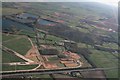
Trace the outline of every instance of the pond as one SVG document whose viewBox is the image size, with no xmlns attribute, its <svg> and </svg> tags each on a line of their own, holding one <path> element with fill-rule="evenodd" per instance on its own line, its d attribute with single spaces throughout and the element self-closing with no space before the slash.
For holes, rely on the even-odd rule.
<svg viewBox="0 0 120 80">
<path fill-rule="evenodd" d="M 32 28 L 28 27 L 27 25 L 16 22 L 8 19 L 2 19 L 2 30 L 6 29 L 10 29 L 13 25 L 14 26 L 19 29 L 21 30 L 32 31 Z"/>
<path fill-rule="evenodd" d="M 54 25 L 56 22 L 51 21 L 43 19 L 40 19 L 38 23 L 42 25 Z"/>
<path fill-rule="evenodd" d="M 17 15 L 17 17 L 21 18 L 25 19 L 23 18 L 28 18 L 37 19 L 38 17 L 38 16 L 31 14 L 27 13 L 24 13 Z"/>
</svg>

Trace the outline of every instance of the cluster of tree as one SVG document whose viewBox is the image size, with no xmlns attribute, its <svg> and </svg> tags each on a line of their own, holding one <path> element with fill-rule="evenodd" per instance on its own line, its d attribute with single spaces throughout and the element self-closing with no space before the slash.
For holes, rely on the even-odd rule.
<svg viewBox="0 0 120 80">
<path fill-rule="evenodd" d="M 81 43 L 85 43 L 85 44 L 94 46 L 95 45 L 101 45 L 105 42 L 107 42 L 112 43 L 110 42 L 114 43 L 118 43 L 118 41 L 114 38 L 113 38 L 111 34 L 109 35 L 106 34 L 106 36 L 102 36 L 96 33 L 98 32 L 94 31 L 93 31 L 89 33 L 80 32 L 79 30 L 75 29 L 72 28 L 67 26 L 67 25 L 62 24 L 58 24 L 55 26 L 51 26 L 53 27 L 47 26 L 42 27 L 44 26 L 38 26 L 38 28 L 41 28 L 39 29 L 44 30 L 50 33 L 51 34 L 65 39 L 74 41 L 78 43 L 81 42 Z"/>
<path fill-rule="evenodd" d="M 44 26 L 41 26 L 37 27 L 43 30 L 47 31 L 52 34 L 55 35 L 56 35 L 65 39 L 72 40 L 76 42 L 81 42 L 92 45 L 94 42 L 92 38 L 91 39 L 91 34 L 87 33 L 79 32 L 81 31 L 77 30 L 71 28 L 66 25 L 59 24 L 57 25 L 52 27 L 46 26 L 42 27 Z"/>
<path fill-rule="evenodd" d="M 119 52 L 119 50 L 117 49 L 106 48 L 99 46 L 94 46 L 95 49 L 108 52 L 117 52 L 115 51 Z"/>
<path fill-rule="evenodd" d="M 18 34 L 21 30 L 16 27 L 17 26 L 11 25 L 11 27 L 9 28 L 3 29 L 3 32 L 8 33 L 14 34 Z"/>
<path fill-rule="evenodd" d="M 40 54 L 45 55 L 55 55 L 59 54 L 59 51 L 56 49 L 42 49 L 41 51 L 40 49 Z"/>
</svg>

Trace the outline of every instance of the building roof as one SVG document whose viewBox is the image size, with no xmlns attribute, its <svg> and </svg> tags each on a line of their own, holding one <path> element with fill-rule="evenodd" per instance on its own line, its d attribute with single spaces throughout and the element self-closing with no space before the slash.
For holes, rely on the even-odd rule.
<svg viewBox="0 0 120 80">
<path fill-rule="evenodd" d="M 68 40 L 61 40 L 61 42 L 65 42 L 76 43 L 74 41 Z"/>
</svg>

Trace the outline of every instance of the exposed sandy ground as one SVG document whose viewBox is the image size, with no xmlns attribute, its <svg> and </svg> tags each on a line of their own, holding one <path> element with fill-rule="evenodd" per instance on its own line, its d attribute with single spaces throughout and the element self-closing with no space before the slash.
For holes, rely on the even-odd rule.
<svg viewBox="0 0 120 80">
<path fill-rule="evenodd" d="M 27 53 L 25 56 L 25 57 L 29 57 L 36 56 L 37 55 L 34 47 L 32 47 Z"/>
<path fill-rule="evenodd" d="M 42 59 L 42 57 L 39 53 L 37 48 L 36 47 L 32 47 L 27 53 L 25 56 L 27 58 L 39 63 L 41 63 Z"/>
</svg>

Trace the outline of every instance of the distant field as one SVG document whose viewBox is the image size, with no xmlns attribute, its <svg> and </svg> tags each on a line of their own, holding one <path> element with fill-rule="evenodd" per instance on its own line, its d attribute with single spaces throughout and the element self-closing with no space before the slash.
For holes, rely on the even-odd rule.
<svg viewBox="0 0 120 80">
<path fill-rule="evenodd" d="M 58 41 L 64 40 L 61 38 L 53 35 L 49 35 L 48 34 L 47 39 L 50 39 L 57 42 Z"/>
<path fill-rule="evenodd" d="M 32 30 L 30 31 L 26 30 L 22 30 L 19 34 L 24 35 L 28 35 L 32 37 L 36 36 L 35 35 L 35 34 Z"/>
<path fill-rule="evenodd" d="M 2 14 L 5 15 L 9 15 L 19 13 L 23 12 L 23 10 L 19 9 L 7 8 L 2 8 Z"/>
<path fill-rule="evenodd" d="M 92 54 L 91 53 L 90 58 L 97 66 L 98 67 L 108 68 L 113 67 L 118 67 L 118 59 L 110 53 L 102 51 L 96 50 L 91 50 Z M 116 70 L 114 69 L 115 70 L 105 71 L 107 77 L 110 78 L 114 78 L 118 77 L 118 72 L 116 68 Z"/>
<path fill-rule="evenodd" d="M 64 39 L 53 35 L 47 35 L 46 38 L 46 40 L 40 39 L 40 43 L 55 44 L 56 41 L 58 43 L 62 40 Z M 64 49 L 64 47 L 59 46 L 55 45 L 56 49 L 60 51 L 63 51 Z M 43 39 L 43 34 L 41 33 L 40 34 L 40 35 Z M 34 43 L 35 41 L 35 39 L 31 39 L 33 40 Z M 47 41 L 47 39 L 48 39 L 48 40 Z M 50 40 L 52 41 L 49 41 Z M 51 46 L 52 46 L 52 45 L 51 44 Z"/>
<path fill-rule="evenodd" d="M 82 48 L 86 48 L 87 47 L 86 44 L 82 43 L 78 43 L 78 47 Z"/>
<path fill-rule="evenodd" d="M 115 43 L 111 43 L 107 44 L 109 43 L 104 43 L 102 46 L 106 48 L 117 49 L 118 49 L 118 45 Z"/>
<path fill-rule="evenodd" d="M 48 34 L 46 37 L 46 39 L 49 39 L 55 41 L 60 41 L 64 39 L 53 35 Z M 41 38 L 45 37 L 44 36 L 44 34 L 43 33 L 39 33 Z"/>
</svg>

